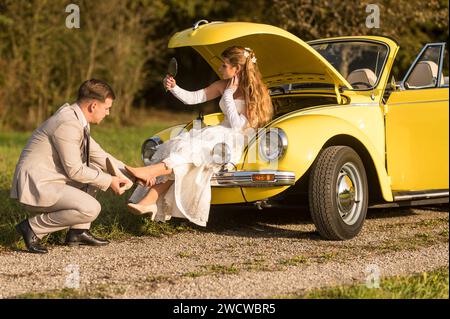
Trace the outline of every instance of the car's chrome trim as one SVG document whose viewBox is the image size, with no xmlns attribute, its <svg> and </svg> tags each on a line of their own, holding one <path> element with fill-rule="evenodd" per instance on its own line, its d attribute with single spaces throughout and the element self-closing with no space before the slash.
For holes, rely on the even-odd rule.
<svg viewBox="0 0 450 319">
<path fill-rule="evenodd" d="M 434 100 L 418 101 L 406 102 L 402 102 L 387 104 L 388 106 L 399 105 L 404 105 L 409 104 L 407 105 L 416 104 L 430 103 L 441 102 L 447 102 L 450 100 L 446 99 L 442 99 L 440 100 Z"/>
<path fill-rule="evenodd" d="M 449 197 L 444 197 L 440 198 L 424 199 L 414 200 L 410 200 L 391 202 L 383 203 L 379 203 L 372 205 L 369 206 L 369 208 L 384 208 L 403 207 L 414 206 L 425 205 L 429 205 L 442 204 L 449 203 Z"/>
<path fill-rule="evenodd" d="M 192 28 L 194 30 L 198 29 L 201 24 L 208 24 L 209 22 L 208 20 L 202 19 L 204 20 L 200 20 L 196 22 L 195 22 Z"/>
<path fill-rule="evenodd" d="M 340 168 L 336 182 L 336 192 L 335 197 L 339 214 L 345 224 L 350 225 L 355 224 L 363 211 L 363 205 L 364 201 L 363 199 L 366 195 L 363 190 L 362 182 L 360 172 L 353 163 L 347 162 Z"/>
<path fill-rule="evenodd" d="M 443 41 L 440 54 L 440 58 L 438 72 L 437 87 L 442 87 L 441 82 L 443 75 L 443 64 L 444 60 L 445 50 L 446 43 L 444 42 Z"/>
<path fill-rule="evenodd" d="M 427 199 L 444 197 L 448 197 L 449 195 L 449 190 L 447 189 L 438 189 L 434 190 L 414 191 L 403 191 L 393 192 L 393 195 L 394 201 L 401 201 L 412 200 Z"/>
<path fill-rule="evenodd" d="M 286 186 L 290 186 L 295 184 L 295 173 L 288 171 L 265 170 L 261 171 L 243 171 L 223 172 L 219 172 L 213 175 L 211 179 L 211 186 L 216 187 L 263 187 Z M 274 181 L 254 181 L 253 178 L 254 175 L 260 175 L 263 174 L 269 174 L 274 175 Z"/>
<path fill-rule="evenodd" d="M 349 106 L 380 106 L 380 103 L 375 102 L 371 102 L 369 103 L 351 103 L 347 105 Z"/>
</svg>

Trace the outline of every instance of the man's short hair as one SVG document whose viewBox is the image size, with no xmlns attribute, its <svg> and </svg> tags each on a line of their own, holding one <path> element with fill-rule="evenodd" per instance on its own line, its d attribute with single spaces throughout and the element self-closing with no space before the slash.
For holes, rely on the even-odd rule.
<svg viewBox="0 0 450 319">
<path fill-rule="evenodd" d="M 94 79 L 90 79 L 82 83 L 78 91 L 77 102 L 81 102 L 85 100 L 92 99 L 97 100 L 101 102 L 105 102 L 106 98 L 110 98 L 114 100 L 115 99 L 115 95 L 111 87 L 105 82 L 101 80 Z"/>
</svg>

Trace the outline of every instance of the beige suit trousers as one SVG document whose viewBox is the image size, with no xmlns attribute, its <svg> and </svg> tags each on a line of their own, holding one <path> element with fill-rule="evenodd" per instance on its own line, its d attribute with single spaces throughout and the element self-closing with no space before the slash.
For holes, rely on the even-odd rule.
<svg viewBox="0 0 450 319">
<path fill-rule="evenodd" d="M 42 239 L 47 234 L 64 229 L 69 227 L 73 229 L 89 229 L 91 224 L 97 217 L 101 210 L 101 205 L 94 197 L 82 190 L 66 184 L 58 184 L 61 188 L 61 197 L 55 204 L 49 207 L 40 207 L 23 204 L 24 207 L 29 211 L 42 214 L 29 218 L 30 225 L 36 236 Z M 90 193 L 94 192 L 91 187 Z"/>
</svg>

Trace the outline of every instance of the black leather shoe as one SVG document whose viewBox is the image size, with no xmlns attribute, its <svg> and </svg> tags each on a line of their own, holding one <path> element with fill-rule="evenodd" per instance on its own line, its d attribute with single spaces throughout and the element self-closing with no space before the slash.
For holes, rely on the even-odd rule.
<svg viewBox="0 0 450 319">
<path fill-rule="evenodd" d="M 109 244 L 109 241 L 105 239 L 98 238 L 94 236 L 86 229 L 70 229 L 67 234 L 66 237 L 65 244 L 71 246 L 87 245 L 92 246 L 103 246 Z"/>
<path fill-rule="evenodd" d="M 48 250 L 44 247 L 40 245 L 40 239 L 39 239 L 31 228 L 30 223 L 29 225 L 28 218 L 15 226 L 16 230 L 21 234 L 24 240 L 26 246 L 29 252 L 34 253 L 48 253 Z"/>
</svg>

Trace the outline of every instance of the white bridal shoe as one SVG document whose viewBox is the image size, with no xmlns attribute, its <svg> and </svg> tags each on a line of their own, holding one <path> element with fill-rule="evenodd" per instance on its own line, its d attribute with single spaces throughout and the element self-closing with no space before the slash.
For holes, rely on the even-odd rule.
<svg viewBox="0 0 450 319">
<path fill-rule="evenodd" d="M 133 214 L 138 215 L 143 215 L 147 214 L 149 215 L 152 222 L 155 218 L 157 213 L 157 206 L 156 204 L 144 205 L 132 203 L 128 203 L 127 205 L 130 209 Z"/>
<path fill-rule="evenodd" d="M 120 177 L 127 180 L 127 181 L 124 186 L 120 187 L 125 191 L 129 189 L 133 186 L 133 182 L 122 173 L 117 167 L 110 159 L 108 156 L 106 159 L 106 165 L 107 171 L 110 175 Z"/>
</svg>

